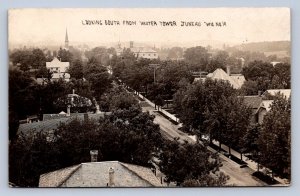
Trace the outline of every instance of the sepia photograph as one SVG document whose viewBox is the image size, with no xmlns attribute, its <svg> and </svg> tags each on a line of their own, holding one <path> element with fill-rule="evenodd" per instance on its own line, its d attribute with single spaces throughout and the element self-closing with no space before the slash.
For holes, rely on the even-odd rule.
<svg viewBox="0 0 300 196">
<path fill-rule="evenodd" d="M 147 187 L 173 188 L 194 187 L 288 187 L 291 183 L 291 19 L 290 8 L 283 7 L 225 8 L 25 8 L 8 9 L 8 53 L 9 57 L 8 74 L 9 115 L 8 180 L 9 187 L 46 187 L 59 188 L 80 187 L 84 188 Z"/>
</svg>

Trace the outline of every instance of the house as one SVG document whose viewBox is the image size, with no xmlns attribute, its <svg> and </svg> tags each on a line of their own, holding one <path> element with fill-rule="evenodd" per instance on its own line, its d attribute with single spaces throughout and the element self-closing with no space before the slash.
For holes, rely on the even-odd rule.
<svg viewBox="0 0 300 196">
<path fill-rule="evenodd" d="M 258 118 L 257 111 L 261 105 L 261 104 L 263 101 L 263 97 L 260 95 L 256 95 L 254 96 L 244 96 L 240 97 L 243 99 L 244 104 L 248 106 L 251 110 L 252 111 L 251 122 L 252 123 L 254 124 L 258 122 Z"/>
<path fill-rule="evenodd" d="M 263 100 L 260 105 L 256 113 L 257 115 L 259 125 L 260 124 L 264 123 L 263 122 L 264 117 L 267 113 L 268 112 L 271 110 L 271 105 L 272 107 L 273 100 Z"/>
<path fill-rule="evenodd" d="M 19 120 L 20 125 L 21 124 L 28 123 L 39 122 L 39 119 L 37 115 L 30 115 L 32 116 L 27 116 L 27 118 L 22 120 Z"/>
<path fill-rule="evenodd" d="M 55 56 L 54 59 L 50 62 L 46 62 L 46 68 L 52 72 L 55 73 L 66 73 L 70 65 L 70 63 L 68 62 L 62 62 L 58 59 Z"/>
<path fill-rule="evenodd" d="M 90 119 L 99 120 L 97 119 L 102 118 L 106 115 L 110 115 L 112 113 L 110 112 L 89 113 L 70 113 L 69 115 L 66 113 L 62 113 L 62 112 L 58 114 L 44 114 L 43 117 L 43 121 L 34 122 L 30 123 L 20 124 L 19 127 L 17 134 L 21 134 L 26 136 L 30 136 L 34 135 L 34 134 L 42 131 L 46 133 L 50 133 L 54 130 L 58 128 L 62 123 L 68 123 L 75 119 L 82 121 L 87 118 Z"/>
<path fill-rule="evenodd" d="M 268 89 L 270 90 L 266 90 L 263 94 L 263 96 L 267 97 L 268 95 L 271 96 L 276 96 L 280 94 L 281 95 L 286 99 L 289 99 L 291 96 L 291 89 Z"/>
<path fill-rule="evenodd" d="M 68 73 L 53 73 L 52 76 L 51 81 L 57 81 L 61 79 L 65 80 L 67 82 L 71 81 L 70 80 L 70 74 Z"/>
<path fill-rule="evenodd" d="M 67 72 L 69 68 L 70 64 L 69 62 L 62 62 L 55 57 L 51 62 L 46 62 L 46 68 L 52 72 L 52 76 L 51 80 L 54 81 L 58 81 L 60 79 L 64 79 L 62 80 L 69 81 L 70 79 L 70 74 L 68 73 Z"/>
<path fill-rule="evenodd" d="M 39 181 L 39 187 L 160 187 L 165 186 L 161 176 L 155 174 L 158 174 L 149 168 L 117 161 L 111 161 L 97 162 L 97 155 L 99 151 L 95 150 L 90 151 L 91 157 L 91 162 L 83 163 L 51 172 L 41 175 Z"/>
<path fill-rule="evenodd" d="M 274 67 L 278 64 L 282 63 L 283 62 L 274 61 L 269 63 L 272 64 L 273 68 Z"/>
<path fill-rule="evenodd" d="M 234 89 L 240 89 L 244 83 L 245 81 L 245 77 L 241 74 L 230 74 L 230 71 L 227 71 L 227 74 L 223 69 L 217 68 L 213 73 L 209 73 L 206 77 L 206 78 L 210 78 L 215 80 L 219 80 L 228 81 Z"/>
<path fill-rule="evenodd" d="M 158 53 L 154 50 L 150 48 L 138 47 L 134 47 L 136 48 L 130 48 L 131 52 L 133 52 L 135 56 L 135 57 L 139 58 L 154 59 L 158 59 Z"/>
</svg>

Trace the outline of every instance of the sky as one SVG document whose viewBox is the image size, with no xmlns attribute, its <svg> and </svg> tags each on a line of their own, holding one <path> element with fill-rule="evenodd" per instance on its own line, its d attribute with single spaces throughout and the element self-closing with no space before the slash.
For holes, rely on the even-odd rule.
<svg viewBox="0 0 300 196">
<path fill-rule="evenodd" d="M 81 9 L 13 9 L 9 10 L 9 44 L 32 44 L 36 43 L 53 44 L 64 44 L 66 28 L 68 32 L 70 44 L 78 42 L 83 43 L 99 43 L 135 41 L 140 42 L 151 42 L 156 43 L 161 42 L 165 43 L 172 42 L 182 43 L 200 40 L 214 40 L 231 43 L 239 43 L 269 41 L 290 41 L 290 10 L 287 8 L 185 8 L 181 9 L 175 8 L 129 8 L 123 9 L 110 8 L 97 9 L 99 8 Z M 155 21 L 157 25 L 147 26 L 141 26 L 140 21 Z M 198 26 L 181 26 L 181 21 L 188 22 L 197 22 Z M 105 20 L 118 21 L 120 25 L 105 25 Z M 102 25 L 87 25 L 88 21 L 102 21 Z M 137 25 L 124 25 L 123 21 L 135 21 Z M 164 26 L 159 22 L 168 22 L 172 21 L 173 26 Z M 205 26 L 209 22 L 221 24 L 221 26 Z"/>
</svg>

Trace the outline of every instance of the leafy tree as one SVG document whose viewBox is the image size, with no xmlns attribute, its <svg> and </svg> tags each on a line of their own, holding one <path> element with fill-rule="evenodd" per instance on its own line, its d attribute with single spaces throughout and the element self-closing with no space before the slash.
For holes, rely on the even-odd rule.
<svg viewBox="0 0 300 196">
<path fill-rule="evenodd" d="M 279 63 L 281 64 L 276 64 L 274 68 L 275 75 L 277 75 L 279 79 L 278 79 L 279 84 L 283 86 L 282 87 L 287 89 L 291 88 L 291 67 L 289 63 Z"/>
<path fill-rule="evenodd" d="M 244 67 L 242 72 L 247 80 L 255 81 L 257 84 L 256 90 L 264 91 L 268 89 L 275 89 L 290 88 L 290 65 L 288 64 L 277 64 L 274 68 L 270 63 L 266 62 L 258 61 L 252 61 L 254 62 L 250 62 L 248 66 Z M 252 88 L 254 86 L 252 82 L 248 83 L 246 81 L 244 88 L 247 94 L 253 93 L 251 89 L 245 89 L 246 87 L 248 88 L 250 84 L 251 84 Z"/>
<path fill-rule="evenodd" d="M 92 49 L 93 50 L 87 51 L 85 53 L 85 55 L 88 59 L 95 58 L 96 60 L 99 64 L 100 65 L 108 65 L 109 59 L 109 54 L 107 49 L 103 47 L 96 47 Z"/>
<path fill-rule="evenodd" d="M 261 129 L 260 125 L 258 124 L 253 124 L 251 125 L 250 125 L 246 131 L 246 132 L 242 140 L 242 147 L 241 151 L 245 153 L 251 153 L 252 155 L 252 160 L 257 160 L 258 152 L 259 152 L 258 145 L 258 141 Z"/>
<path fill-rule="evenodd" d="M 122 93 L 111 95 L 113 96 L 109 96 L 110 102 L 110 109 L 113 110 L 117 110 L 122 109 L 120 110 L 128 109 L 134 105 L 137 105 L 138 103 L 136 99 L 130 94 L 129 94 L 126 92 L 120 92 Z"/>
<path fill-rule="evenodd" d="M 260 163 L 267 167 L 279 175 L 283 175 L 290 179 L 291 161 L 290 147 L 291 137 L 291 102 L 281 97 L 277 97 L 271 106 L 271 110 L 265 115 L 262 126 L 258 142 L 258 147 L 261 154 L 259 158 Z"/>
<path fill-rule="evenodd" d="M 246 80 L 251 80 L 256 81 L 259 79 L 257 78 L 262 78 L 265 80 L 270 80 L 272 79 L 274 70 L 272 65 L 269 63 L 261 61 L 253 61 L 248 64 L 248 66 L 245 66 L 242 71 L 243 75 L 245 76 Z"/>
<path fill-rule="evenodd" d="M 180 47 L 175 47 L 171 48 L 168 52 L 168 56 L 167 57 L 168 59 L 177 60 L 183 58 L 183 49 Z"/>
<path fill-rule="evenodd" d="M 193 179 L 189 179 L 184 181 L 182 185 L 184 187 L 204 187 L 209 186 L 207 187 L 218 186 L 216 187 L 226 186 L 227 181 L 231 178 L 230 177 L 226 175 L 222 172 L 220 172 L 213 175 L 207 175 L 200 177 L 201 178 L 197 180 Z"/>
<path fill-rule="evenodd" d="M 57 58 L 62 62 L 72 62 L 73 58 L 73 56 L 71 52 L 65 49 L 60 48 L 60 49 L 57 54 Z"/>
<path fill-rule="evenodd" d="M 259 86 L 257 81 L 250 80 L 246 80 L 248 81 L 245 81 L 240 90 L 240 92 L 244 95 L 257 95 L 260 90 L 262 91 L 264 89 L 259 89 Z"/>
<path fill-rule="evenodd" d="M 228 97 L 233 94 L 234 94 L 234 90 L 228 82 L 221 81 L 215 80 L 207 79 L 204 81 L 199 81 L 193 84 L 182 88 L 186 88 L 186 90 L 180 90 L 175 94 L 175 98 L 176 102 L 174 102 L 174 107 L 178 115 L 184 126 L 184 130 L 199 135 L 208 131 L 204 129 L 204 123 L 205 119 L 205 112 L 210 111 L 214 108 L 219 106 L 221 97 Z"/>
<path fill-rule="evenodd" d="M 217 155 L 212 153 L 208 151 L 206 147 L 199 144 L 193 144 L 185 143 L 181 145 L 177 140 L 172 141 L 165 141 L 162 152 L 160 154 L 159 158 L 160 162 L 159 165 L 160 169 L 166 176 L 168 182 L 175 182 L 179 185 L 188 185 L 187 181 L 194 180 L 200 180 L 202 185 L 203 184 L 211 185 L 206 177 L 213 173 L 217 172 L 221 166 L 220 161 Z"/>
<path fill-rule="evenodd" d="M 32 59 L 31 59 L 32 61 L 31 66 L 36 69 L 43 67 L 47 66 L 46 65 L 46 58 L 42 50 L 38 49 L 33 49 L 32 52 Z"/>
<path fill-rule="evenodd" d="M 83 77 L 83 62 L 79 59 L 77 59 L 73 62 L 72 62 L 70 66 L 68 71 L 72 78 L 78 79 L 82 79 Z"/>
<path fill-rule="evenodd" d="M 38 110 L 38 104 L 36 104 L 35 99 L 35 85 L 32 78 L 31 78 L 29 74 L 15 69 L 13 70 L 9 70 L 9 108 L 12 114 L 13 114 L 12 117 L 19 119 L 23 119 L 27 117 L 28 115 L 32 115 L 36 113 Z"/>
<path fill-rule="evenodd" d="M 15 50 L 10 56 L 10 60 L 15 66 L 19 66 L 20 70 L 24 71 L 28 71 L 30 69 L 32 62 L 32 52 L 29 50 Z"/>
<path fill-rule="evenodd" d="M 89 119 L 81 121 L 75 118 L 67 124 L 61 124 L 57 129 L 52 132 L 43 131 L 39 132 L 33 132 L 35 135 L 20 135 L 18 139 L 11 142 L 10 147 L 9 161 L 10 181 L 20 186 L 25 186 L 36 187 L 38 184 L 39 176 L 44 173 L 81 163 L 90 161 L 90 150 L 99 150 L 98 161 L 108 161 L 115 160 L 145 166 L 149 166 L 149 162 L 153 155 L 162 144 L 162 139 L 158 125 L 153 123 L 154 117 L 147 113 L 143 113 L 139 107 L 130 107 L 129 109 L 123 110 L 116 110 L 110 115 L 96 121 Z"/>
<path fill-rule="evenodd" d="M 224 71 L 227 64 L 228 66 L 228 60 L 229 56 L 228 52 L 224 51 L 219 51 L 215 54 L 217 55 L 212 56 L 212 58 L 208 64 L 207 65 L 205 70 L 202 71 L 206 71 L 210 73 L 214 71 L 219 68 L 224 69 Z"/>
<path fill-rule="evenodd" d="M 165 102 L 163 98 L 159 95 L 157 95 L 154 100 L 155 105 L 159 106 L 158 107 L 158 111 L 159 109 L 159 108 L 163 106 Z"/>
<path fill-rule="evenodd" d="M 190 71 L 185 63 L 181 62 L 175 62 L 177 63 L 166 61 L 168 62 L 163 62 L 161 68 L 158 73 L 157 76 L 157 81 L 158 83 L 162 83 L 164 86 L 163 97 L 166 99 L 172 99 L 174 94 L 178 89 L 179 88 L 178 84 L 181 79 L 185 78 L 190 82 L 194 81 Z"/>
<path fill-rule="evenodd" d="M 97 60 L 96 58 L 91 58 L 84 69 L 84 77 L 90 82 L 94 97 L 96 97 L 97 100 L 100 100 L 101 95 L 109 89 L 110 89 L 112 85 L 112 81 L 110 76 L 105 67 L 101 66 Z"/>
<path fill-rule="evenodd" d="M 247 129 L 250 125 L 250 120 L 252 113 L 251 109 L 245 105 L 242 99 L 237 97 L 236 94 L 228 97 L 221 96 L 218 103 L 213 105 L 211 109 L 205 111 L 204 116 L 204 129 L 208 131 L 211 139 L 217 139 L 221 143 L 226 144 L 229 148 L 229 154 L 231 149 L 232 148 L 241 149 L 243 142 L 243 138 Z"/>
<path fill-rule="evenodd" d="M 201 46 L 197 46 L 197 47 L 188 48 L 184 53 L 183 58 L 184 56 L 185 61 L 192 66 L 192 68 L 199 71 L 200 70 L 204 70 L 205 66 L 208 64 L 209 58 L 210 56 L 208 52 L 205 48 Z"/>
</svg>

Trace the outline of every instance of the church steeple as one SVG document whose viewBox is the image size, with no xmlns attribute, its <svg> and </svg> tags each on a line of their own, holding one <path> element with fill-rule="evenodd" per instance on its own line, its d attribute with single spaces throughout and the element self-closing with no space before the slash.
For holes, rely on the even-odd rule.
<svg viewBox="0 0 300 196">
<path fill-rule="evenodd" d="M 68 49 L 69 49 L 69 43 L 67 30 L 66 28 L 65 42 L 65 48 Z"/>
</svg>

